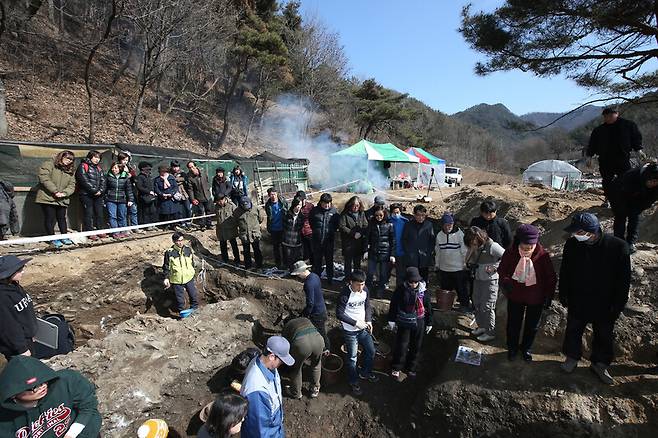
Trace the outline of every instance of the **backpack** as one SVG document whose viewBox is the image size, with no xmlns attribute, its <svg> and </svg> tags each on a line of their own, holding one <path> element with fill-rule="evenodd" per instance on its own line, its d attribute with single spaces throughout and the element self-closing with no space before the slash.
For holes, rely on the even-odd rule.
<svg viewBox="0 0 658 438">
<path fill-rule="evenodd" d="M 56 349 L 38 343 L 34 343 L 34 354 L 37 359 L 47 359 L 56 355 L 67 354 L 75 349 L 75 335 L 73 330 L 62 314 L 44 314 L 41 318 L 46 321 L 58 326 L 58 348 Z"/>
</svg>

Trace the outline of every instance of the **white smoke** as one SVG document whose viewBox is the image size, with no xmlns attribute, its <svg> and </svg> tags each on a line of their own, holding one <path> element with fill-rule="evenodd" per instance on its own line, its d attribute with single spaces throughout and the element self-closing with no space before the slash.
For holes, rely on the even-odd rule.
<svg viewBox="0 0 658 438">
<path fill-rule="evenodd" d="M 282 94 L 276 99 L 275 104 L 265 115 L 260 132 L 261 136 L 270 139 L 273 143 L 269 149 L 278 154 L 288 158 L 305 158 L 309 160 L 309 179 L 312 184 L 322 189 L 346 182 L 361 179 L 367 179 L 374 187 L 385 189 L 389 187 L 389 181 L 387 177 L 381 170 L 381 162 L 366 162 L 357 158 L 341 160 L 339 165 L 333 164 L 330 155 L 351 145 L 347 143 L 347 135 L 340 135 L 340 142 L 326 130 L 313 135 L 317 130 L 317 126 L 324 116 L 315 111 L 316 106 L 310 99 L 291 94 Z"/>
</svg>

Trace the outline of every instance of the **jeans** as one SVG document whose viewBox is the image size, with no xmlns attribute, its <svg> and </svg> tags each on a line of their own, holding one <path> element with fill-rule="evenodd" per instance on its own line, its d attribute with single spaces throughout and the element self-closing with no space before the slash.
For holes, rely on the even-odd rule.
<svg viewBox="0 0 658 438">
<path fill-rule="evenodd" d="M 397 326 L 397 330 L 393 354 L 392 369 L 398 371 L 404 369 L 415 373 L 418 361 L 418 354 L 421 350 L 425 327 L 425 322 L 424 318 L 418 318 L 416 328 L 410 328 Z"/>
<path fill-rule="evenodd" d="M 127 220 L 127 205 L 122 203 L 117 203 L 109 201 L 106 201 L 106 205 L 108 213 L 109 219 L 110 228 L 115 228 L 122 227 L 126 226 Z"/>
<path fill-rule="evenodd" d="M 329 282 L 333 282 L 334 268 L 333 260 L 334 254 L 334 240 L 330 241 L 325 241 L 321 246 L 314 241 L 312 253 L 314 258 L 313 260 L 312 267 L 313 272 L 320 276 L 322 272 L 323 262 L 323 257 L 326 264 L 327 279 Z"/>
<path fill-rule="evenodd" d="M 273 253 L 275 265 L 280 268 L 282 267 L 282 252 L 283 248 L 282 247 L 283 231 L 275 231 L 271 230 L 270 233 L 271 241 L 273 249 Z"/>
<path fill-rule="evenodd" d="M 130 222 L 129 226 L 130 225 L 137 225 L 139 224 L 138 215 L 138 210 L 137 205 L 138 204 L 134 203 L 129 207 L 128 208 L 128 215 Z"/>
<path fill-rule="evenodd" d="M 372 336 L 365 328 L 364 330 L 352 331 L 343 330 L 345 344 L 347 352 L 347 366 L 349 373 L 349 383 L 354 384 L 358 382 L 357 365 L 357 358 L 358 344 L 361 344 L 363 348 L 364 362 L 361 375 L 368 376 L 372 373 L 372 368 L 375 352 L 375 348 Z"/>
<path fill-rule="evenodd" d="M 256 239 L 252 242 L 246 241 L 242 241 L 243 249 L 244 264 L 246 269 L 250 269 L 252 266 L 252 259 L 251 255 L 250 244 L 253 249 L 255 261 L 255 267 L 258 269 L 262 268 L 263 264 L 263 258 L 262 253 L 260 247 L 260 239 Z"/>
<path fill-rule="evenodd" d="M 183 199 L 180 203 L 180 208 L 181 214 L 179 218 L 181 219 L 186 218 L 191 218 L 192 216 L 192 207 L 189 200 L 185 199 Z M 191 222 L 183 222 L 183 224 L 188 224 Z"/>
<path fill-rule="evenodd" d="M 614 358 L 614 325 L 616 320 L 612 318 L 602 318 L 596 321 L 591 321 L 593 330 L 592 347 L 590 358 L 591 363 L 602 363 L 609 366 L 612 362 Z M 581 320 L 568 313 L 567 324 L 563 346 L 563 352 L 568 358 L 580 360 L 582 356 L 582 336 L 589 321 Z"/>
<path fill-rule="evenodd" d="M 240 259 L 240 255 L 237 240 L 235 238 L 228 240 L 220 240 L 220 246 L 221 256 L 224 263 L 229 263 L 228 251 L 228 247 L 227 242 L 229 242 L 231 246 L 235 263 L 239 263 Z"/>
<path fill-rule="evenodd" d="M 470 297 L 467 283 L 469 272 L 464 270 L 452 272 L 444 271 L 439 271 L 439 283 L 442 290 L 456 290 L 460 305 L 466 307 L 470 306 Z"/>
<path fill-rule="evenodd" d="M 519 338 L 522 324 L 524 327 L 520 347 L 522 352 L 530 351 L 536 335 L 539 329 L 543 308 L 543 304 L 529 305 L 518 303 L 508 300 L 507 341 L 508 350 L 514 352 L 518 351 L 519 347 Z"/>
<path fill-rule="evenodd" d="M 382 298 L 385 289 L 385 286 L 388 282 L 390 274 L 389 260 L 379 261 L 370 257 L 368 260 L 368 267 L 366 281 L 366 283 L 372 292 L 373 290 L 372 298 Z M 375 276 L 377 280 L 375 284 L 374 280 Z"/>
<path fill-rule="evenodd" d="M 196 215 L 201 216 L 215 213 L 213 208 L 210 201 L 199 201 L 198 205 L 192 207 L 192 211 L 196 217 Z M 204 225 L 209 228 L 212 224 L 212 217 L 208 217 L 204 219 L 198 219 L 196 222 L 199 224 Z"/>
<path fill-rule="evenodd" d="M 66 218 L 67 208 L 66 206 L 62 206 L 46 204 L 40 204 L 43 210 L 46 233 L 46 235 L 55 235 L 55 223 L 57 222 L 59 229 L 61 234 L 67 234 L 67 227 Z"/>
<path fill-rule="evenodd" d="M 323 338 L 318 333 L 314 332 L 309 334 L 303 335 L 293 340 L 290 347 L 290 354 L 295 360 L 290 372 L 291 391 L 294 396 L 301 396 L 302 382 L 302 368 L 306 360 L 309 361 L 312 372 L 312 377 L 313 387 L 320 389 L 321 369 L 321 361 L 324 344 Z"/>
<path fill-rule="evenodd" d="M 80 199 L 83 209 L 84 214 L 83 225 L 83 231 L 92 231 L 94 228 L 99 229 L 105 228 L 103 209 L 103 198 L 100 196 L 96 197 L 96 196 L 80 193 Z"/>
<path fill-rule="evenodd" d="M 495 309 L 498 292 L 498 279 L 490 280 L 473 280 L 473 302 L 475 309 L 475 318 L 479 329 L 483 327 L 488 335 L 495 335 Z"/>
<path fill-rule="evenodd" d="M 183 284 L 171 284 L 173 285 L 177 303 L 178 310 L 179 312 L 185 309 L 185 291 L 189 295 L 190 301 L 190 307 L 195 310 L 198 306 L 196 285 L 195 287 L 194 279 L 193 279 L 187 283 Z"/>
</svg>

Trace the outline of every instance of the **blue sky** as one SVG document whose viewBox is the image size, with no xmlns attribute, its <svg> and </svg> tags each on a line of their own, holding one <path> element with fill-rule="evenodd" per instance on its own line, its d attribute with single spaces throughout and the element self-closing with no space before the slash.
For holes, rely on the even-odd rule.
<svg viewBox="0 0 658 438">
<path fill-rule="evenodd" d="M 539 78 L 531 74 L 518 71 L 497 73 L 483 77 L 474 74 L 474 64 L 483 56 L 469 48 L 458 31 L 461 9 L 468 1 L 458 0 L 301 0 L 302 15 L 318 17 L 331 30 L 338 33 L 350 63 L 350 73 L 362 79 L 373 77 L 383 85 L 406 93 L 445 113 L 451 114 L 480 103 L 503 103 L 513 112 L 520 115 L 529 112 L 559 112 L 569 110 L 588 100 L 589 92 L 563 77 Z M 473 8 L 479 9 L 495 7 L 501 0 L 472 0 Z"/>
</svg>

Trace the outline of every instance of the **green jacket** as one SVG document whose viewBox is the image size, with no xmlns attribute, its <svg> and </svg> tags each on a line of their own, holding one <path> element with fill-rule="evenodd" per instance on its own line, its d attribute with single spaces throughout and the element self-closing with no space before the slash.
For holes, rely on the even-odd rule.
<svg viewBox="0 0 658 438">
<path fill-rule="evenodd" d="M 260 207 L 254 206 L 250 210 L 246 211 L 239 207 L 236 208 L 234 214 L 237 218 L 239 237 L 244 242 L 253 242 L 261 238 L 261 224 L 265 218 L 264 219 L 263 211 Z"/>
<path fill-rule="evenodd" d="M 98 438 L 101 427 L 101 416 L 98 410 L 94 385 L 77 371 L 69 370 L 55 371 L 37 359 L 26 356 L 16 356 L 8 363 L 0 376 L 0 437 L 51 438 L 63 437 L 72 425 L 84 426 L 77 438 Z M 22 406 L 12 399 L 15 395 L 33 388 L 48 381 L 48 391 L 45 397 L 39 400 L 36 407 L 30 408 Z"/>
<path fill-rule="evenodd" d="M 223 207 L 216 206 L 216 216 L 217 220 L 216 229 L 216 235 L 218 240 L 223 241 L 233 239 L 238 237 L 238 227 L 237 220 L 234 214 L 236 207 L 227 197 L 227 204 Z"/>
<path fill-rule="evenodd" d="M 67 173 L 57 168 L 52 160 L 43 163 L 39 170 L 38 176 L 39 180 L 39 184 L 35 202 L 41 204 L 46 204 L 62 206 L 69 206 L 70 196 L 74 193 L 76 186 L 75 175 Z M 60 191 L 66 195 L 64 198 L 56 199 L 53 194 Z"/>
<path fill-rule="evenodd" d="M 192 248 L 185 246 L 181 248 L 174 244 L 170 249 L 165 252 L 163 267 L 164 274 L 172 284 L 185 284 L 194 279 L 195 272 Z"/>
</svg>

